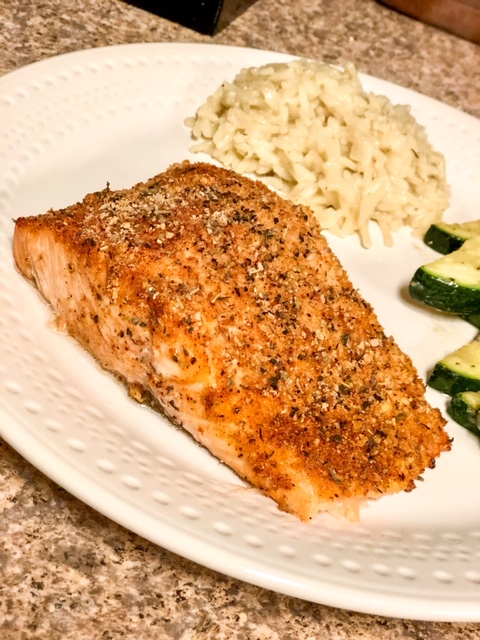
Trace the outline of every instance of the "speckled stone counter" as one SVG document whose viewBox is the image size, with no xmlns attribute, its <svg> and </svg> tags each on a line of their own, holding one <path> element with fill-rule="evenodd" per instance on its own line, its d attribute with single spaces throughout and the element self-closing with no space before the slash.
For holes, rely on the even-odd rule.
<svg viewBox="0 0 480 640">
<path fill-rule="evenodd" d="M 0 639 L 5 640 L 70 639 L 80 640 L 128 638 L 192 640 L 203 638 L 277 640 L 281 639 L 370 640 L 472 640 L 480 638 L 480 625 L 420 622 L 364 615 L 313 604 L 245 584 L 187 561 L 129 532 L 72 497 L 31 466 L 0 439 Z M 116 0 L 4 0 L 0 5 L 0 74 L 38 60 L 74 50 L 121 43 L 163 41 L 213 42 L 271 49 L 338 62 L 353 61 L 359 70 L 414 89 L 480 117 L 480 50 L 478 46 L 404 17 L 370 0 L 295 0 L 259 0 L 212 39 Z"/>
</svg>

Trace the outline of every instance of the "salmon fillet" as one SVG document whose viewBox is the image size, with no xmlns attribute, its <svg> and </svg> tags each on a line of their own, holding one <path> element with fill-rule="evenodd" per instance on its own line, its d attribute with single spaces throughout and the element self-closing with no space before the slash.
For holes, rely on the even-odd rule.
<svg viewBox="0 0 480 640">
<path fill-rule="evenodd" d="M 328 245 L 309 209 L 286 201 L 260 183 L 209 164 L 184 162 L 129 190 L 115 191 L 106 188 L 67 208 L 17 220 L 14 237 L 14 256 L 20 273 L 34 282 L 51 306 L 61 328 L 65 329 L 107 369 L 123 379 L 136 400 L 152 399 L 174 423 L 181 426 L 244 479 L 275 500 L 281 509 L 308 521 L 319 512 L 404 490 L 411 491 L 418 476 L 451 446 L 441 413 L 425 401 L 425 388 L 408 356 L 385 334 L 371 306 L 361 297 Z"/>
</svg>

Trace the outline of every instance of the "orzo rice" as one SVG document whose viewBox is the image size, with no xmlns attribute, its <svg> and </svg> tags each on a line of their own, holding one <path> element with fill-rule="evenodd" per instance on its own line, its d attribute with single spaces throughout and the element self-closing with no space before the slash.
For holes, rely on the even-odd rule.
<svg viewBox="0 0 480 640">
<path fill-rule="evenodd" d="M 224 82 L 186 122 L 197 141 L 190 150 L 206 153 L 224 165 L 239 172 L 259 176 L 291 200 L 311 207 L 322 227 L 341 237 L 358 232 L 364 246 L 370 246 L 370 220 L 379 224 L 386 245 L 393 245 L 393 233 L 406 224 L 419 236 L 434 222 L 441 218 L 449 203 L 449 191 L 446 181 L 443 155 L 432 148 L 425 131 L 412 116 L 408 106 L 394 105 L 386 97 L 364 92 L 353 64 L 349 64 L 342 70 L 323 63 L 300 59 L 287 63 L 278 63 L 243 69 L 232 82 Z"/>
</svg>

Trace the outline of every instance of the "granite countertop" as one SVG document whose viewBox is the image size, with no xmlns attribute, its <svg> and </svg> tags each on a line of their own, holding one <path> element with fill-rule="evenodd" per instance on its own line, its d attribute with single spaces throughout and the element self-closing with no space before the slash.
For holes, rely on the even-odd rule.
<svg viewBox="0 0 480 640">
<path fill-rule="evenodd" d="M 198 638 L 278 640 L 282 638 L 340 640 L 413 640 L 471 640 L 480 638 L 480 624 L 440 623 L 402 620 L 361 614 L 310 603 L 248 585 L 192 563 L 133 534 L 77 500 L 29 464 L 5 442 L 0 440 L 0 567 L 0 637 L 4 640 L 71 639 L 80 640 L 128 638 L 194 640 Z M 361 71 L 410 87 L 480 118 L 480 46 L 422 24 L 386 8 L 372 0 L 295 0 L 259 0 L 214 37 L 205 36 L 117 0 L 4 0 L 0 5 L 0 74 L 4 74 L 35 61 L 74 50 L 121 43 L 170 41 L 223 43 L 269 49 L 338 62 L 353 61 Z"/>
</svg>

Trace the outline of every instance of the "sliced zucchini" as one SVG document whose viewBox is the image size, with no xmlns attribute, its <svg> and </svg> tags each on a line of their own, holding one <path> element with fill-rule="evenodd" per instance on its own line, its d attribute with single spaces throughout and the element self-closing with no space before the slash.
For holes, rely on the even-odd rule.
<svg viewBox="0 0 480 640">
<path fill-rule="evenodd" d="M 480 391 L 467 391 L 454 395 L 447 410 L 450 416 L 459 424 L 479 436 L 480 436 Z"/>
<path fill-rule="evenodd" d="M 431 225 L 424 237 L 424 242 L 433 249 L 438 252 L 444 254 L 448 254 L 456 250 L 462 246 L 464 242 L 475 235 L 480 234 L 480 220 L 461 223 L 454 223 L 450 224 L 441 222 Z"/>
<path fill-rule="evenodd" d="M 463 316 L 463 319 L 470 323 L 471 324 L 475 327 L 480 329 L 480 313 L 476 313 L 478 314 L 472 314 L 467 316 Z"/>
<path fill-rule="evenodd" d="M 463 316 L 480 313 L 480 235 L 475 235 L 469 239 L 457 250 L 417 269 L 409 285 L 409 292 L 412 297 L 428 305 L 447 312 L 458 314 Z"/>
<path fill-rule="evenodd" d="M 449 395 L 454 396 L 455 394 L 467 391 L 480 391 L 480 341 L 474 341 L 446 356 L 436 364 L 427 381 L 429 386 Z"/>
</svg>

